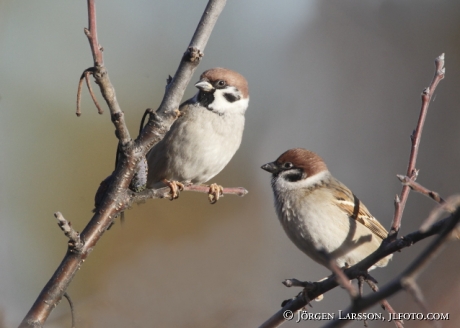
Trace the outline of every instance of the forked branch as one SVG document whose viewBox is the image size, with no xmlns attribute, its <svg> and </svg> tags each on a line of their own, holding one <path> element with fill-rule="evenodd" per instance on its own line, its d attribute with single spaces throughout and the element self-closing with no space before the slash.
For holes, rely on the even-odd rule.
<svg viewBox="0 0 460 328">
<path fill-rule="evenodd" d="M 117 101 L 114 87 L 111 83 L 103 61 L 102 48 L 99 44 L 97 37 L 95 0 L 88 0 L 88 15 L 89 27 L 85 31 L 91 47 L 94 65 L 89 71 L 93 75 L 110 110 L 111 118 L 116 130 L 116 135 L 119 141 L 120 154 L 117 167 L 113 173 L 104 193 L 101 195 L 99 205 L 95 210 L 95 214 L 80 235 L 81 248 L 77 253 L 69 246 L 66 255 L 59 266 L 38 297 L 30 310 L 21 323 L 20 327 L 42 327 L 51 312 L 60 301 L 76 273 L 103 234 L 112 223 L 117 214 L 129 207 L 132 192 L 128 188 L 137 164 L 156 143 L 161 140 L 169 129 L 175 118 L 174 110 L 178 108 L 186 87 L 190 80 L 194 71 L 198 65 L 204 49 L 216 22 L 227 0 L 210 0 L 205 10 L 192 39 L 180 63 L 177 71 L 168 86 L 161 104 L 136 141 L 132 140 L 124 119 L 124 115 Z"/>
<path fill-rule="evenodd" d="M 423 128 L 426 118 L 430 102 L 438 84 L 445 76 L 445 70 L 444 63 L 445 56 L 442 54 L 435 59 L 435 72 L 432 81 L 428 87 L 424 89 L 421 96 L 422 98 L 422 103 L 419 117 L 417 125 L 411 136 L 411 150 L 409 158 L 409 162 L 406 175 L 410 180 L 415 181 L 417 177 L 416 162 Z M 402 216 L 410 189 L 409 184 L 403 185 L 398 204 L 395 204 L 395 213 L 388 239 L 395 239 L 400 229 Z"/>
</svg>

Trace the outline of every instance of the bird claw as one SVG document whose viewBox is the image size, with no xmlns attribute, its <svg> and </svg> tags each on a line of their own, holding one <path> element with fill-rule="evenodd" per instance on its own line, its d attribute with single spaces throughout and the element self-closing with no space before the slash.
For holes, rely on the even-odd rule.
<svg viewBox="0 0 460 328">
<path fill-rule="evenodd" d="M 323 300 L 324 296 L 322 293 L 321 295 L 317 296 L 314 300 L 314 301 L 319 302 Z"/>
<path fill-rule="evenodd" d="M 177 181 L 172 181 L 164 179 L 163 181 L 170 189 L 170 199 L 171 201 L 178 198 L 181 190 L 182 192 L 184 189 L 184 184 L 181 183 Z"/>
<path fill-rule="evenodd" d="M 318 296 L 314 299 L 313 300 L 317 302 L 319 302 L 323 300 L 324 296 L 324 294 L 322 294 Z M 325 277 L 321 279 L 318 282 L 318 283 L 323 281 L 329 278 L 327 277 Z"/>
<path fill-rule="evenodd" d="M 177 119 L 184 115 L 184 112 L 182 112 L 178 109 L 176 109 L 174 110 L 175 118 L 176 119 Z"/>
<path fill-rule="evenodd" d="M 223 194 L 223 187 L 214 183 L 209 186 L 208 198 L 211 204 L 215 204 Z"/>
</svg>

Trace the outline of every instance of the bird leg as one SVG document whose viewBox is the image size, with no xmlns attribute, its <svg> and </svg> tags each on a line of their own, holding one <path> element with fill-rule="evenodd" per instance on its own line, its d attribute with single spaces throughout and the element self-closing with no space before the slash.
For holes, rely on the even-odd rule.
<svg viewBox="0 0 460 328">
<path fill-rule="evenodd" d="M 167 185 L 170 189 L 170 200 L 173 200 L 178 198 L 179 196 L 179 192 L 184 190 L 184 184 L 180 183 L 181 182 L 171 180 L 163 179 L 162 182 Z"/>
<path fill-rule="evenodd" d="M 211 204 L 215 204 L 223 194 L 223 187 L 214 183 L 209 186 L 208 198 Z"/>
</svg>

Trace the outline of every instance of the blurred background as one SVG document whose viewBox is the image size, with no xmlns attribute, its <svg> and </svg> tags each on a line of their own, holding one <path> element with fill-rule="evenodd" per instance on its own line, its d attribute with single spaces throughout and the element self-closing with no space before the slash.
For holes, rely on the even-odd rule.
<svg viewBox="0 0 460 328">
<path fill-rule="evenodd" d="M 196 82 L 202 70 L 221 65 L 242 73 L 249 81 L 251 98 L 242 146 L 226 169 L 211 181 L 227 186 L 245 186 L 250 193 L 245 197 L 228 196 L 211 206 L 205 194 L 183 193 L 178 201 L 153 200 L 127 210 L 124 224 L 117 223 L 101 240 L 68 289 L 75 303 L 78 327 L 257 327 L 279 309 L 282 301 L 296 295 L 301 289 L 283 287 L 283 279 L 318 280 L 330 273 L 297 250 L 284 234 L 273 209 L 269 174 L 259 168 L 291 147 L 303 147 L 321 154 L 335 176 L 350 187 L 387 229 L 393 216 L 393 198 L 402 188 L 395 175 L 405 173 L 410 149 L 409 137 L 416 124 L 420 107 L 420 94 L 433 78 L 435 56 L 446 52 L 446 78 L 440 84 L 428 114 L 417 165 L 420 170 L 419 182 L 445 196 L 460 192 L 460 111 L 458 98 L 460 86 L 460 1 L 399 1 L 229 0 L 205 49 L 205 56 L 192 81 Z M 65 254 L 67 241 L 52 214 L 59 210 L 80 232 L 92 216 L 93 197 L 100 182 L 112 172 L 117 142 L 108 111 L 99 116 L 85 88 L 82 97 L 82 117 L 74 116 L 78 78 L 93 62 L 83 28 L 87 26 L 86 1 L 20 1 L 4 0 L 0 2 L 0 318 L 4 327 L 17 327 Z M 132 134 L 136 134 L 144 109 L 159 106 L 168 74 L 173 75 L 208 1 L 139 1 L 101 0 L 97 2 L 99 40 L 104 49 L 104 59 Z M 459 327 L 460 281 L 458 275 L 458 243 L 451 242 L 418 279 L 432 312 L 451 313 L 443 327 Z M 402 235 L 417 229 L 435 204 L 423 196 L 411 193 L 403 220 Z M 387 268 L 373 271 L 381 286 L 404 269 L 426 245 L 427 241 L 396 254 Z M 349 297 L 343 289 L 336 288 L 310 311 L 335 313 L 349 305 Z M 51 314 L 46 327 L 70 326 L 69 306 L 63 301 Z M 408 294 L 401 293 L 388 299 L 398 312 L 421 312 Z M 406 327 L 429 327 L 429 322 L 406 321 Z M 320 327 L 326 322 L 302 322 L 301 326 Z M 371 327 L 393 327 L 392 323 L 370 322 Z M 197 91 L 191 83 L 183 99 L 191 97 Z M 362 327 L 362 322 L 354 322 L 349 327 Z M 299 327 L 293 321 L 282 327 Z M 368 311 L 383 312 L 378 305 Z"/>
</svg>

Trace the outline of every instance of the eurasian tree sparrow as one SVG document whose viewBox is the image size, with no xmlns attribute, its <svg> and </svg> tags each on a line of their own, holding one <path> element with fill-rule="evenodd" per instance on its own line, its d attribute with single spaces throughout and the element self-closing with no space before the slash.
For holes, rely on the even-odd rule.
<svg viewBox="0 0 460 328">
<path fill-rule="evenodd" d="M 323 160 L 316 153 L 300 148 L 285 151 L 276 161 L 265 164 L 260 168 L 272 173 L 272 186 L 274 194 L 275 206 L 279 220 L 287 235 L 296 246 L 313 260 L 327 267 L 326 258 L 318 251 L 322 250 L 328 253 L 330 257 L 336 260 L 339 267 L 346 267 L 354 265 L 375 251 L 388 234 L 384 227 L 372 216 L 368 210 L 346 186 L 332 176 Z M 386 266 L 392 255 L 382 259 L 369 269 Z"/>
<path fill-rule="evenodd" d="M 200 184 L 208 181 L 220 172 L 229 162 L 239 147 L 242 139 L 245 119 L 244 115 L 249 103 L 248 85 L 246 80 L 240 73 L 224 68 L 215 68 L 205 71 L 195 85 L 199 90 L 194 97 L 184 102 L 179 108 L 180 114 L 163 139 L 151 149 L 147 156 L 148 164 L 148 172 L 147 187 L 155 189 L 169 185 L 171 189 L 171 198 L 177 198 L 177 189 L 183 187 L 182 183 Z M 213 204 L 221 196 L 222 188 L 213 183 L 210 187 L 210 200 Z"/>
</svg>

